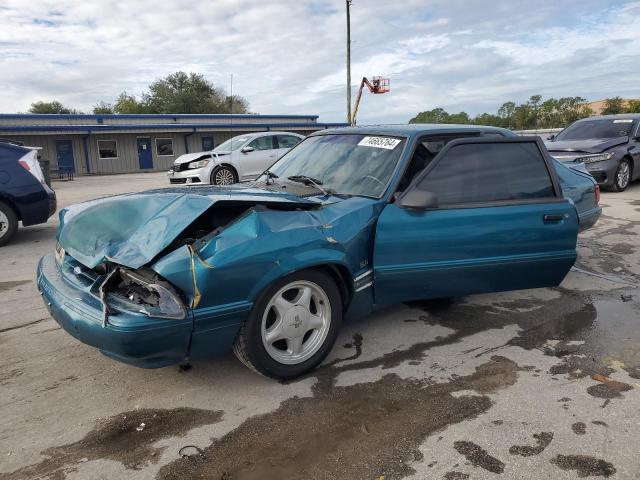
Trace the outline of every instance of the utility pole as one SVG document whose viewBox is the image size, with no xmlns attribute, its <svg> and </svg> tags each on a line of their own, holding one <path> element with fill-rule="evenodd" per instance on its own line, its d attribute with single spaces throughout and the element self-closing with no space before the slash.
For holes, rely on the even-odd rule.
<svg viewBox="0 0 640 480">
<path fill-rule="evenodd" d="M 350 34 L 350 12 L 351 0 L 346 0 L 346 10 L 347 32 L 347 60 L 346 58 L 347 64 L 347 121 L 351 124 L 352 119 L 351 112 L 351 52 L 350 45 L 351 47 Z"/>
</svg>

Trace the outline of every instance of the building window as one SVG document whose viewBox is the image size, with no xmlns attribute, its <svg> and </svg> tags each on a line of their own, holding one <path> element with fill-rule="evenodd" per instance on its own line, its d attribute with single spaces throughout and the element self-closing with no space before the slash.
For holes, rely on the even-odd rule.
<svg viewBox="0 0 640 480">
<path fill-rule="evenodd" d="M 117 142 L 114 140 L 97 140 L 98 147 L 99 159 L 113 159 L 118 158 L 117 146 Z"/>
<path fill-rule="evenodd" d="M 156 138 L 156 150 L 158 156 L 174 156 L 173 149 L 173 139 L 169 138 Z"/>
</svg>

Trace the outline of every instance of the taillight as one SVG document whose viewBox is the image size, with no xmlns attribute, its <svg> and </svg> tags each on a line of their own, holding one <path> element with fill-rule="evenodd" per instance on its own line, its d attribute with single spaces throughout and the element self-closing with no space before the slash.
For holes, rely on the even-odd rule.
<svg viewBox="0 0 640 480">
<path fill-rule="evenodd" d="M 599 204 L 600 198 L 600 189 L 599 185 L 596 184 L 595 189 L 595 198 L 596 204 Z"/>
<path fill-rule="evenodd" d="M 31 169 L 26 161 L 22 160 L 19 160 L 18 163 L 26 170 L 30 172 L 31 172 Z"/>
</svg>

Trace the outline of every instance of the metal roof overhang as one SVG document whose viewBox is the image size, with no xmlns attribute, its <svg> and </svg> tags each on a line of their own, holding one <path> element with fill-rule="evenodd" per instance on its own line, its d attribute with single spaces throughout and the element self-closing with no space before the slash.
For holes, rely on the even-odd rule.
<svg viewBox="0 0 640 480">
<path fill-rule="evenodd" d="M 0 135 L 13 134 L 17 133 L 37 135 L 58 134 L 76 134 L 127 133 L 135 133 L 148 130 L 168 132 L 176 132 L 223 131 L 280 130 L 285 128 L 300 130 L 316 130 L 348 126 L 348 123 L 318 123 L 314 122 L 304 123 L 258 123 L 236 124 L 223 123 L 219 124 L 203 123 L 139 124 L 106 125 L 102 124 L 90 125 L 40 125 L 0 126 Z"/>
</svg>

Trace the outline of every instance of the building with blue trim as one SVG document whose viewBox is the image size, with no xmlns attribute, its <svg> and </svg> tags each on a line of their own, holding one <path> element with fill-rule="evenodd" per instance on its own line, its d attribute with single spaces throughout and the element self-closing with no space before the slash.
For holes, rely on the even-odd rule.
<svg viewBox="0 0 640 480">
<path fill-rule="evenodd" d="M 23 142 L 26 146 L 41 147 L 41 158 L 51 160 L 52 168 L 72 170 L 79 174 L 100 174 L 166 170 L 178 156 L 186 153 L 210 150 L 231 137 L 251 132 L 275 130 L 307 134 L 321 129 L 347 126 L 343 123 L 319 123 L 317 115 L 187 114 L 124 114 L 102 115 L 48 114 L 0 114 L 0 138 Z"/>
</svg>

